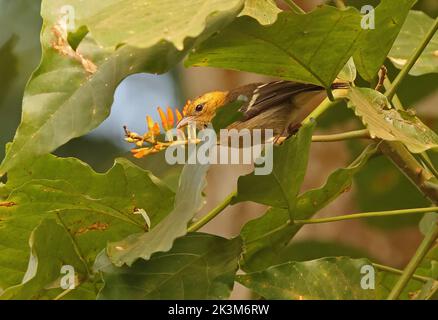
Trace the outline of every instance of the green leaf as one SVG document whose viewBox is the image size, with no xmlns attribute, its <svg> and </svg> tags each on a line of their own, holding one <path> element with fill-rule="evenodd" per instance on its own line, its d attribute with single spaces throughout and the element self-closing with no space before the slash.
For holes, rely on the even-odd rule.
<svg viewBox="0 0 438 320">
<path fill-rule="evenodd" d="M 274 0 L 246 0 L 245 5 L 243 10 L 240 14 L 240 16 L 249 16 L 255 18 L 260 24 L 265 25 L 273 24 L 276 20 L 278 15 L 281 11 L 277 6 Z"/>
<path fill-rule="evenodd" d="M 166 216 L 160 224 L 147 233 L 139 233 L 133 234 L 121 241 L 108 244 L 107 253 L 112 262 L 117 266 L 121 266 L 125 264 L 131 266 L 138 258 L 148 260 L 154 252 L 165 252 L 171 249 L 176 238 L 184 236 L 187 232 L 187 225 L 204 203 L 202 193 L 206 183 L 205 178 L 208 169 L 208 165 L 186 165 L 183 170 L 180 179 L 178 191 L 177 190 L 173 211 Z"/>
<path fill-rule="evenodd" d="M 44 21 L 41 37 L 43 57 L 40 65 L 33 75 L 25 90 L 22 120 L 10 149 L 0 167 L 0 176 L 27 159 L 50 152 L 72 139 L 83 135 L 95 128 L 109 115 L 114 92 L 121 80 L 131 74 L 142 72 L 162 73 L 167 71 L 179 62 L 192 47 L 233 20 L 242 9 L 243 0 L 209 0 L 169 1 L 165 3 L 157 0 L 143 1 L 111 0 L 105 1 L 55 0 L 57 1 L 43 1 L 42 14 Z M 60 16 L 60 10 L 64 5 L 73 6 L 78 28 L 85 24 L 90 31 L 76 48 L 82 57 L 62 54 L 52 46 L 56 38 L 52 30 Z M 62 46 L 66 50 L 70 50 L 70 46 Z"/>
<path fill-rule="evenodd" d="M 312 135 L 315 124 L 311 123 L 303 126 L 296 135 L 288 139 L 280 146 L 274 146 L 273 150 L 266 150 L 266 161 L 273 161 L 272 172 L 268 175 L 255 175 L 255 172 L 245 176 L 240 177 L 238 181 L 237 196 L 233 199 L 233 203 L 245 201 L 251 201 L 276 207 L 287 208 L 292 215 L 294 211 L 298 194 L 305 175 Z"/>
<path fill-rule="evenodd" d="M 354 82 L 357 76 L 357 71 L 353 58 L 350 58 L 346 64 L 342 69 L 338 75 L 337 78 L 344 81 L 352 83 L 353 82 Z"/>
<path fill-rule="evenodd" d="M 414 11 L 410 11 L 406 20 L 388 56 L 391 61 L 397 68 L 401 69 L 406 64 L 408 60 L 414 53 L 415 49 L 419 47 L 429 29 L 432 27 L 434 20 L 421 11 Z M 409 73 L 409 74 L 417 76 L 429 73 L 438 73 L 438 34 L 435 34 Z"/>
<path fill-rule="evenodd" d="M 99 256 L 96 267 L 102 271 L 105 285 L 99 294 L 99 299 L 224 299 L 228 298 L 233 287 L 235 274 L 238 268 L 238 260 L 241 250 L 241 240 L 238 238 L 230 240 L 211 235 L 198 233 L 192 233 L 176 240 L 170 252 L 154 254 L 149 261 L 139 260 L 130 267 L 125 266 L 120 268 L 114 267 L 105 255 Z"/>
<path fill-rule="evenodd" d="M 348 106 L 354 110 L 356 115 L 360 117 L 363 123 L 369 129 L 371 137 L 376 137 L 390 141 L 400 141 L 413 153 L 420 153 L 429 149 L 438 148 L 438 135 L 424 124 L 421 121 L 412 111 L 406 111 L 393 109 L 384 95 L 374 90 L 366 88 L 359 88 L 353 87 L 347 96 L 350 100 Z"/>
<path fill-rule="evenodd" d="M 106 174 L 97 174 L 87 165 L 75 159 L 63 159 L 52 156 L 44 156 L 8 173 L 8 181 L 2 190 L 9 195 L 5 200 L 13 206 L 0 206 L 0 280 L 0 288 L 5 289 L 21 282 L 27 267 L 29 256 L 28 240 L 32 231 L 46 218 L 58 219 L 70 233 L 80 250 L 83 260 L 92 265 L 98 252 L 105 248 L 107 242 L 120 240 L 132 233 L 144 231 L 145 223 L 142 217 L 134 214 L 136 209 L 145 209 L 152 222 L 152 228 L 162 220 L 171 210 L 174 194 L 157 179 L 148 172 L 144 171 L 125 160 L 118 160 Z"/>
<path fill-rule="evenodd" d="M 344 257 L 337 258 L 327 258 L 303 262 L 291 262 L 271 267 L 262 271 L 237 276 L 237 281 L 267 299 L 302 300 L 313 300 L 317 299 L 322 300 L 350 300 L 375 299 L 374 290 L 365 290 L 361 288 L 361 279 L 364 275 L 360 273 L 363 265 L 372 265 L 367 259 L 352 259 Z"/>
<path fill-rule="evenodd" d="M 363 78 L 368 81 L 372 81 L 383 64 L 407 16 L 410 9 L 417 0 L 382 0 L 376 8 L 374 12 L 375 22 L 374 29 L 367 29 L 363 31 L 359 40 L 354 54 L 354 58 L 358 71 Z"/>
<path fill-rule="evenodd" d="M 88 28 L 85 26 L 81 26 L 79 29 L 74 32 L 69 32 L 67 38 L 68 42 L 72 48 L 74 50 L 78 49 L 77 48 L 84 38 L 89 32 Z"/>
<path fill-rule="evenodd" d="M 19 285 L 8 288 L 0 297 L 2 299 L 26 299 L 30 300 L 46 298 L 50 290 L 45 288 L 52 283 L 52 289 L 57 289 L 58 294 L 63 291 L 60 287 L 61 283 L 61 268 L 67 265 L 73 267 L 75 274 L 78 278 L 77 281 L 82 282 L 88 275 L 88 268 L 86 262 L 78 254 L 76 250 L 75 245 L 67 229 L 53 219 L 44 219 L 32 232 L 30 237 L 29 244 L 31 251 L 31 257 L 29 266 L 23 283 Z"/>
<path fill-rule="evenodd" d="M 49 12 L 60 8 L 60 4 L 69 4 L 75 7 L 76 25 L 86 25 L 97 42 L 103 46 L 115 48 L 121 44 L 135 46 L 139 48 L 148 48 L 164 40 L 173 44 L 178 51 L 186 48 L 186 39 L 202 37 L 206 29 L 213 24 L 222 25 L 233 20 L 243 7 L 244 0 L 191 0 L 185 1 L 131 0 L 83 1 L 78 0 L 73 1 L 57 0 L 44 2 L 44 9 Z"/>
<path fill-rule="evenodd" d="M 220 129 L 223 129 L 235 122 L 240 120 L 243 116 L 243 113 L 239 111 L 244 101 L 237 100 L 222 107 L 218 109 L 212 121 L 212 125 L 216 133 L 220 133 Z"/>
<path fill-rule="evenodd" d="M 342 11 L 330 6 L 323 6 L 307 14 L 297 14 L 290 12 L 283 12 L 279 14 L 276 22 L 269 26 L 262 26 L 252 19 L 245 17 L 240 17 L 226 28 L 203 43 L 191 54 L 186 62 L 187 66 L 208 66 L 259 73 L 277 77 L 329 87 L 348 60 L 354 53 L 355 45 L 361 32 L 360 23 L 361 16 L 354 7 Z"/>
<path fill-rule="evenodd" d="M 243 271 L 258 271 L 273 265 L 279 258 L 285 245 L 290 241 L 301 228 L 301 225 L 295 225 L 290 223 L 290 217 L 287 210 L 279 208 L 271 208 L 266 214 L 261 217 L 248 222 L 243 228 L 241 232 L 241 236 L 244 242 L 243 260 L 241 263 Z M 354 175 L 362 169 L 370 157 L 377 151 L 377 145 L 372 145 L 366 149 L 358 159 L 346 168 L 339 169 L 330 175 L 324 186 L 318 189 L 311 190 L 299 196 L 295 212 L 295 218 L 300 219 L 308 219 L 319 210 L 327 205 L 339 196 L 350 189 Z"/>
</svg>

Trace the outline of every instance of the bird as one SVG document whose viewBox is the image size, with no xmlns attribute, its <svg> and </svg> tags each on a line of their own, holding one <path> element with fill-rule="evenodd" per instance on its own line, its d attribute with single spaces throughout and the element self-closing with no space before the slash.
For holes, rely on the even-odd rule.
<svg viewBox="0 0 438 320">
<path fill-rule="evenodd" d="M 219 109 L 238 100 L 244 101 L 239 110 L 243 116 L 238 120 L 230 124 L 226 129 L 235 129 L 239 130 L 246 129 L 272 129 L 274 136 L 287 138 L 298 131 L 302 121 L 328 96 L 325 88 L 317 85 L 284 80 L 278 80 L 265 83 L 252 83 L 227 91 L 216 91 L 208 92 L 192 100 L 188 100 L 183 109 L 183 118 L 176 124 L 179 130 L 193 121 L 198 129 L 203 129 L 209 125 Z M 345 89 L 350 85 L 344 82 L 336 82 L 332 84 L 332 89 Z"/>
</svg>

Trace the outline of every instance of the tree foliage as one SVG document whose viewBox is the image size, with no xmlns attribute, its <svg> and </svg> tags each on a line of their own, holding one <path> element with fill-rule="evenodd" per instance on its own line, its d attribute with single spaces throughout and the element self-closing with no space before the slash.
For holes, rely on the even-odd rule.
<svg viewBox="0 0 438 320">
<path fill-rule="evenodd" d="M 24 90 L 21 122 L 0 166 L 0 175 L 8 176 L 0 188 L 0 299 L 228 299 L 236 280 L 265 299 L 375 299 L 391 297 L 427 299 L 438 298 L 438 249 L 416 253 L 413 258 L 415 276 L 407 271 L 402 274 L 376 266 L 376 290 L 364 290 L 361 286 L 362 266 L 374 264 L 368 257 L 324 257 L 303 262 L 295 257 L 291 241 L 304 224 L 312 223 L 312 216 L 351 188 L 355 176 L 367 168 L 369 160 L 383 151 L 434 204 L 438 204 L 436 171 L 426 152 L 438 148 L 438 135 L 411 110 L 405 111 L 400 103 L 374 89 L 379 70 L 387 58 L 398 68 L 405 68 L 416 53 L 421 53 L 412 69 L 402 71 L 399 81 L 407 74 L 418 75 L 438 72 L 436 30 L 438 22 L 422 12 L 412 11 L 413 0 L 382 0 L 375 10 L 375 29 L 362 28 L 363 15 L 355 7 L 339 8 L 327 4 L 307 13 L 280 10 L 272 0 L 187 0 L 183 1 L 97 0 L 42 0 L 41 61 Z M 239 236 L 229 239 L 199 232 L 193 219 L 204 203 L 203 193 L 208 166 L 199 164 L 184 166 L 175 192 L 151 173 L 124 159 L 118 159 L 110 170 L 100 174 L 78 159 L 56 157 L 49 154 L 73 138 L 85 135 L 102 123 L 110 113 L 115 89 L 124 78 L 137 72 L 165 73 L 184 59 L 186 66 L 206 66 L 250 72 L 322 86 L 329 91 L 337 76 L 351 83 L 351 88 L 338 99 L 345 101 L 373 140 L 350 165 L 334 171 L 320 188 L 302 191 L 302 183 L 307 169 L 312 135 L 319 119 L 305 123 L 293 137 L 273 148 L 274 166 L 271 175 L 258 176 L 253 173 L 239 178 L 236 193 L 223 204 L 251 201 L 270 206 L 264 215 L 245 224 Z M 429 241 L 437 239 L 436 215 L 430 214 L 422 220 L 421 227 Z M 74 266 L 76 290 L 61 288 L 62 265 Z M 74 26 L 67 29 L 60 12 L 67 7 L 74 9 Z M 225 110 L 213 122 L 220 125 L 235 118 L 235 108 Z M 12 38 L 0 43 L 0 57 L 12 57 Z M 9 73 L 19 72 L 11 66 Z"/>
</svg>

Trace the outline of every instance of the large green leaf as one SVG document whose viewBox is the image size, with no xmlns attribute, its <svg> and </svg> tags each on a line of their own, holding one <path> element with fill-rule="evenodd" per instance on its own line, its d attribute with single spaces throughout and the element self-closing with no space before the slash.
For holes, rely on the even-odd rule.
<svg viewBox="0 0 438 320">
<path fill-rule="evenodd" d="M 388 101 L 384 95 L 374 90 L 366 88 L 358 88 L 354 87 L 349 92 L 348 96 L 350 100 L 349 105 L 361 119 L 364 124 L 369 130 L 371 137 L 375 137 L 390 141 L 397 141 L 402 142 L 412 153 L 420 153 L 429 149 L 438 148 L 438 135 L 424 124 L 421 121 L 412 111 L 397 110 L 391 107 Z"/>
<path fill-rule="evenodd" d="M 365 80 L 372 81 L 383 64 L 407 16 L 410 9 L 417 0 L 382 0 L 380 4 L 375 8 L 374 15 L 375 22 L 374 29 L 367 29 L 362 32 L 354 54 L 354 58 L 358 71 Z"/>
<path fill-rule="evenodd" d="M 9 152 L 0 167 L 0 176 L 13 167 L 34 156 L 48 153 L 75 137 L 83 135 L 95 128 L 109 115 L 115 89 L 121 80 L 131 74 L 140 72 L 163 73 L 179 62 L 189 49 L 233 20 L 242 9 L 243 0 L 213 0 L 165 1 L 151 0 L 146 2 L 121 0 L 103 1 L 59 0 L 55 1 L 43 1 L 42 14 L 44 21 L 41 38 L 43 55 L 41 63 L 28 84 L 24 95 L 22 120 Z M 63 6 L 70 6 L 74 8 L 76 28 L 85 23 L 90 31 L 75 50 L 81 54 L 71 58 L 71 48 L 65 43 L 62 48 L 70 52 L 70 56 L 63 54 L 52 46 L 54 42 L 61 37 L 54 35 L 53 29 L 61 15 L 60 11 Z"/>
<path fill-rule="evenodd" d="M 273 164 L 271 173 L 267 175 L 256 175 L 255 172 L 245 176 L 240 177 L 238 181 L 237 196 L 233 199 L 233 203 L 245 201 L 252 201 L 276 207 L 287 208 L 291 214 L 294 210 L 298 194 L 306 172 L 308 158 L 312 135 L 315 124 L 311 123 L 303 126 L 296 135 L 288 139 L 280 146 L 274 146 L 274 150 L 266 150 L 266 159 L 272 159 Z M 270 152 L 271 157 L 267 156 Z"/>
<path fill-rule="evenodd" d="M 374 290 L 364 290 L 361 286 L 361 279 L 363 275 L 361 271 L 362 266 L 371 264 L 367 259 L 352 259 L 344 257 L 338 257 L 336 258 L 327 258 L 303 262 L 291 262 L 271 267 L 262 271 L 237 276 L 237 281 L 267 299 L 302 300 L 336 300 L 355 299 L 359 300 L 375 298 Z"/>
<path fill-rule="evenodd" d="M 34 299 L 47 298 L 46 294 L 51 290 L 47 288 L 50 283 L 52 289 L 57 289 L 58 294 L 63 291 L 60 287 L 61 283 L 61 270 L 64 265 L 72 266 L 79 282 L 83 282 L 88 275 L 88 267 L 86 263 L 78 253 L 72 238 L 64 225 L 58 223 L 53 219 L 44 219 L 32 232 L 29 242 L 31 253 L 30 263 L 25 278 L 24 283 L 7 289 L 0 297 L 2 299 Z"/>
<path fill-rule="evenodd" d="M 149 261 L 140 260 L 129 267 L 124 266 L 120 268 L 114 267 L 105 255 L 99 256 L 95 266 L 102 272 L 105 285 L 101 291 L 98 298 L 105 299 L 227 299 L 233 287 L 235 274 L 238 268 L 238 260 L 241 250 L 241 242 L 239 238 L 229 240 L 211 235 L 196 233 L 192 233 L 176 240 L 170 252 L 154 254 Z"/>
<path fill-rule="evenodd" d="M 355 49 L 355 45 L 361 33 L 360 22 L 361 17 L 357 10 L 353 8 L 342 11 L 333 7 L 323 6 L 307 14 L 296 14 L 292 12 L 283 12 L 279 14 L 276 22 L 269 26 L 262 26 L 252 19 L 245 17 L 241 17 L 220 32 L 203 43 L 189 57 L 185 65 L 217 67 L 259 73 L 279 77 L 286 79 L 310 83 L 329 87 L 342 68 L 353 54 Z"/>
<path fill-rule="evenodd" d="M 416 49 L 420 45 L 426 34 L 433 24 L 434 20 L 421 11 L 410 11 L 408 16 L 388 56 L 392 63 L 398 68 L 402 68 L 413 54 Z M 416 76 L 429 73 L 438 73 L 438 34 L 435 34 L 409 73 L 412 75 Z"/>
<path fill-rule="evenodd" d="M 48 12 L 55 12 L 63 5 L 68 4 L 75 7 L 76 25 L 86 25 L 96 41 L 106 47 L 115 47 L 123 43 L 141 48 L 148 48 L 163 40 L 173 43 L 178 50 L 184 50 L 186 38 L 198 38 L 213 22 L 222 24 L 226 21 L 231 21 L 242 9 L 244 0 L 191 0 L 187 1 L 157 0 L 148 1 L 138 0 L 77 1 L 51 0 L 44 3 L 44 9 Z"/>
<path fill-rule="evenodd" d="M 244 250 L 243 255 L 242 268 L 247 271 L 258 271 L 270 266 L 278 260 L 284 247 L 295 235 L 301 229 L 301 225 L 295 225 L 290 223 L 290 215 L 286 209 L 276 208 L 272 208 L 263 216 L 248 222 L 242 229 L 241 236 L 244 242 Z M 366 149 L 359 158 L 346 168 L 339 169 L 330 175 L 324 186 L 318 189 L 311 190 L 299 196 L 295 212 L 295 219 L 308 219 L 319 210 L 327 205 L 351 187 L 353 176 L 363 168 L 370 156 L 374 154 L 377 149 L 376 144 Z"/>
<path fill-rule="evenodd" d="M 187 225 L 204 203 L 202 193 L 206 183 L 205 178 L 209 165 L 195 165 L 186 165 L 182 171 L 173 209 L 171 213 L 164 218 L 164 220 L 149 232 L 133 234 L 118 242 L 110 243 L 107 248 L 107 253 L 112 262 L 117 266 L 121 266 L 125 264 L 131 266 L 137 259 L 141 258 L 148 260 L 154 252 L 165 252 L 170 250 L 175 240 L 179 237 L 184 236 L 187 232 Z"/>
<path fill-rule="evenodd" d="M 44 156 L 18 169 L 11 170 L 8 174 L 8 183 L 0 190 L 3 195 L 7 194 L 5 201 L 10 206 L 0 206 L 0 287 L 4 289 L 21 282 L 27 267 L 29 256 L 28 240 L 32 231 L 46 218 L 56 218 L 67 229 L 77 245 L 84 261 L 91 265 L 97 253 L 104 249 L 108 241 L 117 241 L 135 232 L 142 232 L 146 224 L 142 217 L 133 213 L 138 209 L 144 209 L 152 222 L 152 228 L 162 220 L 171 210 L 174 194 L 151 174 L 133 165 L 126 160 L 119 160 L 106 174 L 97 174 L 89 166 L 75 159 L 63 159 L 52 156 Z"/>
<path fill-rule="evenodd" d="M 278 15 L 281 11 L 277 6 L 274 0 L 246 0 L 244 8 L 241 13 L 240 16 L 248 15 L 258 20 L 259 23 L 263 25 L 273 24 L 276 20 Z"/>
</svg>

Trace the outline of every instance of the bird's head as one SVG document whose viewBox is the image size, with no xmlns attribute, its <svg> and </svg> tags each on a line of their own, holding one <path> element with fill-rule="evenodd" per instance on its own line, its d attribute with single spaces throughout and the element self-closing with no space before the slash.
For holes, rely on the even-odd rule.
<svg viewBox="0 0 438 320">
<path fill-rule="evenodd" d="M 215 115 L 218 108 L 224 106 L 227 100 L 228 92 L 222 91 L 213 91 L 205 94 L 199 97 L 192 101 L 189 100 L 184 107 L 183 112 L 183 118 L 177 123 L 177 128 L 181 128 L 187 126 L 189 122 L 195 122 L 198 129 L 202 129 L 206 127 L 212 120 Z"/>
</svg>

